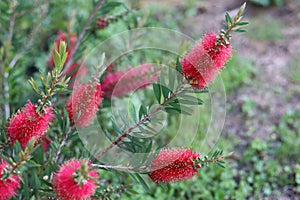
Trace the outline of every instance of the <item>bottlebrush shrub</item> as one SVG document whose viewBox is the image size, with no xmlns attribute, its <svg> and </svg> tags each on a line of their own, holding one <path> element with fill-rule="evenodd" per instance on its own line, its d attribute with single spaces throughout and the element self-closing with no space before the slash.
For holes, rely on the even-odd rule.
<svg viewBox="0 0 300 200">
<path fill-rule="evenodd" d="M 189 148 L 168 148 L 156 149 L 154 139 L 160 136 L 152 126 L 157 115 L 162 112 L 169 116 L 190 115 L 193 111 L 190 106 L 196 106 L 204 104 L 199 95 L 207 91 L 207 87 L 224 68 L 224 64 L 230 59 L 233 49 L 231 45 L 231 31 L 244 32 L 243 27 L 248 23 L 241 21 L 246 4 L 242 6 L 236 16 L 232 18 L 227 12 L 225 18 L 225 29 L 218 33 L 208 32 L 184 55 L 179 56 L 171 65 L 167 71 L 157 68 L 152 64 L 144 62 L 140 65 L 130 67 L 126 70 L 119 70 L 116 63 L 110 65 L 109 69 L 100 78 L 98 74 L 89 81 L 77 77 L 81 73 L 92 73 L 87 70 L 78 71 L 79 60 L 85 56 L 85 46 L 90 36 L 94 36 L 105 31 L 107 25 L 113 26 L 112 22 L 121 19 L 125 16 L 131 16 L 135 20 L 133 24 L 137 24 L 136 16 L 123 3 L 101 0 L 95 4 L 91 14 L 80 33 L 68 34 L 60 31 L 51 52 L 51 56 L 47 61 L 47 74 L 40 74 L 40 80 L 29 79 L 29 83 L 39 100 L 30 100 L 24 105 L 5 122 L 0 137 L 0 200 L 15 199 L 60 199 L 64 200 L 89 199 L 107 199 L 118 196 L 124 193 L 135 194 L 131 187 L 133 182 L 140 183 L 145 189 L 150 190 L 146 180 L 161 184 L 188 180 L 196 175 L 198 171 L 212 162 L 224 167 L 224 156 L 222 150 L 216 150 L 210 157 L 196 152 Z M 113 117 L 109 120 L 104 119 L 105 112 L 111 108 L 113 103 L 104 105 L 103 99 L 108 101 L 113 97 L 120 100 L 126 99 L 129 93 L 138 89 L 145 92 L 144 100 L 138 109 L 132 104 L 129 114 L 122 118 L 122 124 L 118 123 Z M 89 136 L 93 119 L 98 119 L 101 124 L 106 124 L 102 141 L 111 141 L 108 145 L 100 149 L 95 146 L 96 153 L 92 155 L 85 147 L 77 131 L 83 129 L 85 135 Z M 146 156 L 132 156 L 133 160 L 125 157 L 126 165 L 110 165 L 102 161 L 109 158 L 113 161 L 112 155 L 119 158 L 114 148 L 119 148 L 123 152 L 142 154 Z M 109 16 L 109 11 L 116 9 L 126 8 L 120 15 Z M 75 78 L 80 79 L 74 88 L 70 87 L 70 79 Z M 115 179 L 109 180 L 105 177 L 105 171 L 109 171 Z M 104 56 L 98 68 L 101 72 L 105 60 Z M 93 27 L 98 27 L 98 32 L 95 33 Z M 9 111 L 10 105 L 4 107 Z M 73 77 L 71 71 L 76 73 Z"/>
</svg>

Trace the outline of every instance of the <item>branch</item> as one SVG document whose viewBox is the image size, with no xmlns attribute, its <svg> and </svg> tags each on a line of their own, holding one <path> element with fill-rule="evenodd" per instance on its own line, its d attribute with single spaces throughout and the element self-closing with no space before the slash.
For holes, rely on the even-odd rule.
<svg viewBox="0 0 300 200">
<path fill-rule="evenodd" d="M 72 133 L 71 128 L 70 128 L 63 138 L 60 145 L 59 146 L 56 153 L 54 160 L 53 160 L 55 164 L 57 162 L 61 152 L 62 148 L 65 144 L 67 140 L 71 133 Z"/>
<path fill-rule="evenodd" d="M 95 159 L 99 159 L 106 153 L 111 149 L 125 138 L 126 138 L 128 134 L 132 132 L 133 130 L 151 119 L 156 113 L 162 109 L 165 104 L 166 104 L 179 94 L 183 89 L 185 84 L 183 82 L 182 85 L 179 87 L 178 87 L 176 91 L 169 96 L 171 97 L 166 98 L 163 102 L 162 104 L 161 104 L 149 114 L 144 116 L 143 118 L 134 125 L 128 129 L 119 137 L 107 147 L 96 156 Z"/>
</svg>

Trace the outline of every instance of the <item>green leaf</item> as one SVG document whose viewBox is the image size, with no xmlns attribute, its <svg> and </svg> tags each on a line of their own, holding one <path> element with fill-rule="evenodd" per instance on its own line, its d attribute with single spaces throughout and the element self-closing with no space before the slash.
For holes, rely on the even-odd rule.
<svg viewBox="0 0 300 200">
<path fill-rule="evenodd" d="M 66 108 L 66 107 L 63 108 L 64 116 L 64 120 L 63 131 L 65 134 L 69 131 L 70 125 L 70 121 L 67 109 Z"/>
<path fill-rule="evenodd" d="M 170 66 L 168 71 L 169 79 L 169 83 L 168 87 L 172 90 L 174 89 L 175 77 L 175 75 L 172 68 Z"/>
<path fill-rule="evenodd" d="M 143 118 L 141 117 L 147 115 L 147 109 L 144 104 L 141 104 L 139 111 L 139 119 Z"/>
<path fill-rule="evenodd" d="M 244 26 L 249 24 L 249 22 L 239 22 L 235 24 L 237 25 L 235 26 Z"/>
<path fill-rule="evenodd" d="M 134 122 L 138 121 L 136 114 L 136 109 L 133 103 L 131 102 L 130 110 L 131 116 Z"/>
<path fill-rule="evenodd" d="M 115 131 L 120 135 L 122 135 L 122 132 L 118 125 L 117 125 L 115 120 L 112 116 L 111 119 L 114 131 Z"/>
<path fill-rule="evenodd" d="M 166 107 L 164 108 L 167 113 L 172 114 L 181 114 L 181 110 L 179 110 L 173 107 Z"/>
<path fill-rule="evenodd" d="M 239 33 L 246 32 L 246 30 L 238 29 L 239 30 L 235 30 L 235 32 L 241 32 Z"/>
<path fill-rule="evenodd" d="M 228 12 L 226 12 L 225 15 L 226 23 L 229 24 L 227 25 L 232 24 L 232 20 Z"/>
<path fill-rule="evenodd" d="M 124 3 L 118 2 L 109 2 L 103 5 L 102 6 L 99 10 L 99 13 L 100 11 L 101 15 L 105 15 L 109 13 L 111 12 L 109 11 L 111 11 L 117 7 L 121 6 L 122 4 L 125 8 Z"/>
<path fill-rule="evenodd" d="M 138 179 L 139 182 L 147 192 L 150 192 L 150 189 L 148 185 L 145 181 L 139 174 L 135 174 L 137 179 Z"/>
<path fill-rule="evenodd" d="M 176 69 L 178 72 L 178 73 L 182 74 L 182 66 L 180 62 L 179 57 L 177 57 L 176 65 Z"/>
<path fill-rule="evenodd" d="M 161 103 L 161 88 L 159 84 L 154 83 L 152 84 L 153 86 L 153 90 L 156 98 L 159 103 Z"/>
<path fill-rule="evenodd" d="M 165 99 L 169 97 L 169 96 L 172 92 L 170 89 L 165 86 L 161 85 L 162 92 Z"/>
<path fill-rule="evenodd" d="M 181 96 L 182 100 L 179 101 L 181 102 L 185 102 L 183 101 L 188 102 L 193 102 L 199 105 L 202 105 L 204 103 L 203 100 L 200 99 L 196 97 L 188 95 L 183 95 Z"/>
</svg>

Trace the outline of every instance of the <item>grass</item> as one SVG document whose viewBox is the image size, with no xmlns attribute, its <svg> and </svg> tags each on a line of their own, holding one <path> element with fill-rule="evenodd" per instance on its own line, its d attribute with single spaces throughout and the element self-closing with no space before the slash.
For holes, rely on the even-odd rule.
<svg viewBox="0 0 300 200">
<path fill-rule="evenodd" d="M 282 31 L 284 28 L 284 23 L 277 19 L 275 20 L 269 16 L 261 15 L 258 19 L 258 17 L 250 19 L 251 24 L 248 28 L 247 35 L 250 39 L 263 41 L 264 40 L 274 40 L 283 39 L 283 35 Z"/>
<path fill-rule="evenodd" d="M 257 73 L 257 69 L 255 67 L 255 63 L 252 59 L 242 58 L 240 57 L 235 53 L 228 63 L 226 64 L 226 68 L 222 71 L 221 76 L 223 80 L 227 95 L 228 94 L 232 94 L 233 91 L 238 88 L 244 85 L 248 85 L 252 83 L 253 77 L 254 79 Z"/>
</svg>

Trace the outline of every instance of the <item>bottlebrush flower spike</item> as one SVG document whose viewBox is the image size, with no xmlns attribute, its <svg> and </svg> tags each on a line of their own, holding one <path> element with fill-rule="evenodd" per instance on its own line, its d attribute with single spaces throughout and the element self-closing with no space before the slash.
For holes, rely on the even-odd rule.
<svg viewBox="0 0 300 200">
<path fill-rule="evenodd" d="M 23 149 L 25 147 L 29 140 L 30 140 L 34 137 L 36 138 L 34 139 L 39 139 L 47 130 L 51 121 L 54 117 L 54 115 L 52 109 L 48 107 L 48 108 L 43 109 L 41 113 L 37 113 L 36 111 L 37 109 L 37 105 L 32 104 L 29 99 L 28 101 L 24 108 L 20 110 L 9 120 L 7 128 L 7 136 L 12 143 L 19 141 Z"/>
<path fill-rule="evenodd" d="M 193 153 L 191 149 L 162 149 L 158 155 L 152 162 L 150 168 L 151 166 L 151 171 L 149 175 L 151 179 L 155 182 L 165 182 L 163 183 L 175 182 L 189 179 L 196 175 L 197 169 L 201 166 L 195 166 L 194 160 L 198 158 L 200 154 Z"/>
<path fill-rule="evenodd" d="M 186 55 L 181 62 L 183 73 L 186 78 L 190 83 L 194 87 L 201 89 L 206 86 L 212 81 L 232 55 L 232 46 L 228 43 L 227 39 L 220 36 L 217 37 L 215 33 L 211 32 L 204 35 L 203 39 L 197 42 L 191 50 Z"/>
<path fill-rule="evenodd" d="M 80 84 L 74 88 L 73 92 L 69 99 L 69 101 L 67 105 L 67 109 L 69 116 L 70 120 L 74 122 L 77 127 L 83 128 L 89 125 L 95 116 L 102 101 L 102 97 L 103 93 L 101 89 L 101 84 L 96 80 L 93 81 L 95 82 L 91 82 Z"/>
<path fill-rule="evenodd" d="M 138 67 L 132 67 L 125 71 L 118 71 L 114 73 L 108 74 L 105 76 L 102 82 L 102 88 L 106 97 L 117 96 L 115 97 L 120 97 L 128 93 L 128 92 L 143 88 L 151 84 L 152 83 L 157 81 L 159 73 L 152 65 L 148 63 L 143 63 L 145 64 L 142 64 Z"/>
<path fill-rule="evenodd" d="M 5 172 L 3 171 L 6 169 L 11 167 L 8 163 L 3 160 L 0 160 L 0 200 L 7 200 L 15 196 L 17 191 L 20 186 L 20 180 L 18 176 L 13 174 L 8 177 L 4 179 L 3 176 Z"/>
<path fill-rule="evenodd" d="M 54 190 L 58 198 L 62 200 L 85 200 L 89 199 L 93 195 L 95 191 L 97 186 L 95 182 L 99 177 L 99 175 L 96 170 L 90 170 L 90 165 L 88 161 L 84 160 L 79 160 L 73 159 L 68 161 L 60 167 L 59 171 L 54 175 Z"/>
</svg>

